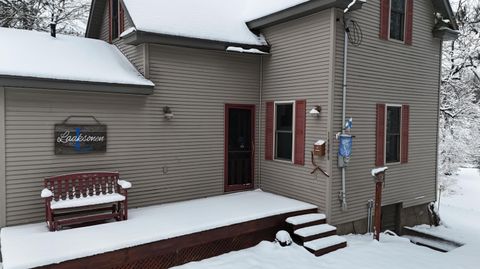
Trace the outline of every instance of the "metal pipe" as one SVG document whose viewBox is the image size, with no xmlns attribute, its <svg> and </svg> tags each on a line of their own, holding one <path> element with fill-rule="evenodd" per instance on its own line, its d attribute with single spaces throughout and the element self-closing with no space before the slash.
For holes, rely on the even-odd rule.
<svg viewBox="0 0 480 269">
<path fill-rule="evenodd" d="M 344 48 L 343 71 L 343 81 L 342 85 L 343 91 L 342 108 L 342 134 L 345 134 L 345 128 L 343 128 L 343 125 L 346 118 L 346 112 L 347 78 L 348 42 L 348 34 L 347 30 L 349 21 L 345 19 L 345 14 L 349 13 L 351 7 L 355 4 L 357 0 L 353 0 L 347 7 L 344 11 Z M 340 194 L 341 200 L 341 205 L 342 211 L 346 211 L 348 209 L 346 197 L 346 170 L 345 166 L 341 168 L 342 184 L 342 190 Z"/>
<path fill-rule="evenodd" d="M 347 76 L 348 44 L 348 34 L 346 30 L 344 32 L 344 48 L 343 71 L 343 81 L 342 86 L 343 90 L 342 109 L 342 134 L 345 134 L 345 129 L 343 128 L 343 124 L 346 118 L 346 105 L 347 83 Z M 347 208 L 346 191 L 346 168 L 342 167 L 341 173 L 342 179 L 342 190 L 340 194 L 341 198 L 342 208 L 343 211 L 346 211 L 348 207 Z"/>
</svg>

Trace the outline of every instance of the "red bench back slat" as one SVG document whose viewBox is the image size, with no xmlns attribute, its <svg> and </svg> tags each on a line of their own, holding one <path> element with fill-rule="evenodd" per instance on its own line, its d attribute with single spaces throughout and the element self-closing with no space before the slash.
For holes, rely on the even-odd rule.
<svg viewBox="0 0 480 269">
<path fill-rule="evenodd" d="M 45 178 L 44 183 L 46 188 L 50 189 L 53 192 L 55 201 L 67 199 L 76 198 L 110 193 L 119 193 L 119 188 L 117 181 L 119 178 L 119 172 L 78 172 L 80 173 L 67 174 Z"/>
</svg>

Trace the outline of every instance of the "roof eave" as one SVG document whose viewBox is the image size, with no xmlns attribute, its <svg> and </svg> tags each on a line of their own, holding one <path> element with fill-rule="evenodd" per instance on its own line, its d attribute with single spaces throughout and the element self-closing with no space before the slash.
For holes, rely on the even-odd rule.
<svg viewBox="0 0 480 269">
<path fill-rule="evenodd" d="M 460 34 L 461 33 L 457 30 L 455 30 L 445 27 L 444 27 L 440 29 L 434 29 L 433 32 L 433 36 L 436 38 L 440 38 L 444 41 L 452 41 L 457 39 Z"/>
<path fill-rule="evenodd" d="M 154 90 L 154 85 L 148 85 L 126 84 L 114 83 L 98 82 L 82 81 L 59 79 L 40 78 L 32 77 L 20 76 L 0 75 L 0 86 L 5 87 L 35 88 L 42 89 L 66 90 L 69 91 L 94 92 L 141 95 L 152 95 Z"/>
<path fill-rule="evenodd" d="M 454 30 L 459 30 L 458 25 L 456 21 L 455 15 L 451 7 L 449 0 L 432 0 L 436 10 L 442 14 L 444 16 L 450 20 L 450 27 Z"/>
<path fill-rule="evenodd" d="M 232 46 L 236 46 L 241 47 L 247 49 L 253 48 L 258 49 L 265 52 L 269 52 L 271 48 L 267 45 L 262 45 L 246 44 L 222 41 L 218 41 L 206 39 L 178 36 L 163 34 L 149 32 L 137 30 L 132 32 L 127 35 L 122 37 L 126 44 L 133 45 L 137 45 L 145 43 L 150 43 L 183 47 L 196 48 L 215 50 L 226 50 L 227 47 Z"/>
<path fill-rule="evenodd" d="M 257 30 L 285 22 L 291 20 L 306 16 L 326 9 L 333 8 L 338 8 L 345 9 L 353 0 L 312 0 L 268 15 L 263 17 L 252 20 L 246 23 L 251 30 Z M 364 0 L 360 0 L 355 3 L 350 9 L 352 11 L 360 9 L 365 2 Z"/>
</svg>

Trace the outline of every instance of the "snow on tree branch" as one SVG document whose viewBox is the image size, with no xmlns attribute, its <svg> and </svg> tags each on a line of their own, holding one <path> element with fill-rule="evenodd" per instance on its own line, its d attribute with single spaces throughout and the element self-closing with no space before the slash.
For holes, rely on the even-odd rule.
<svg viewBox="0 0 480 269">
<path fill-rule="evenodd" d="M 65 34 L 78 35 L 83 35 L 85 31 L 87 21 L 90 7 L 90 1 L 84 0 L 0 0 L 0 26 L 4 27 L 43 31 L 49 31 L 49 25 L 54 17 L 57 28 L 57 32 Z"/>
</svg>

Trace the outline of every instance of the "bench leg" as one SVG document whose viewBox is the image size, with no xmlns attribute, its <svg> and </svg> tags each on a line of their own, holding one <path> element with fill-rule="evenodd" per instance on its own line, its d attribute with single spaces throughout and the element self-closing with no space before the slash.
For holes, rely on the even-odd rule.
<svg viewBox="0 0 480 269">
<path fill-rule="evenodd" d="M 50 203 L 47 203 L 46 206 L 46 220 L 48 227 L 49 231 L 54 231 L 55 229 L 55 223 L 53 215 L 53 211 L 50 207 Z"/>
<path fill-rule="evenodd" d="M 125 197 L 124 205 L 123 210 L 123 220 L 127 220 L 128 218 L 128 204 L 127 197 Z"/>
</svg>

